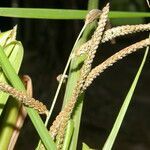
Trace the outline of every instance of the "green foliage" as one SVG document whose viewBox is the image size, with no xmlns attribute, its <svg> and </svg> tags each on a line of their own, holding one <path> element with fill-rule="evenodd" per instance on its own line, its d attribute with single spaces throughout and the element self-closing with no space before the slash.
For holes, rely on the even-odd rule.
<svg viewBox="0 0 150 150">
<path fill-rule="evenodd" d="M 136 75 L 132 84 L 125 99 L 121 108 L 118 114 L 117 118 L 109 135 L 107 140 L 106 141 L 105 146 L 104 144 L 103 150 L 111 150 L 117 135 L 119 131 L 121 125 L 124 119 L 125 115 L 127 111 L 131 100 L 133 95 L 138 82 L 144 66 L 149 50 L 149 48 L 146 49 L 146 50 L 141 64 Z"/>
<path fill-rule="evenodd" d="M 6 46 L 5 46 L 4 50 L 10 62 L 14 69 L 15 69 L 16 73 L 18 73 L 22 60 L 23 56 L 23 48 L 21 43 L 16 41 L 15 41 L 13 42 L 12 42 Z M 2 107 L 0 109 L 0 115 L 6 103 L 8 98 L 8 94 L 1 92 L 0 95 L 0 103 Z M 2 70 L 1 69 L 0 76 L 0 81 L 5 82 L 7 82 L 7 79 L 6 79 L 4 74 Z"/>
<path fill-rule="evenodd" d="M 84 143 L 82 143 L 82 150 L 93 150 L 91 149 L 90 149 L 88 145 Z"/>
<path fill-rule="evenodd" d="M 75 19 L 84 19 L 86 14 L 87 14 L 87 10 L 78 10 L 60 9 L 44 9 L 26 8 L 6 8 L 0 7 L 0 16 L 7 17 L 24 18 L 41 19 Z M 110 13 L 109 17 L 112 18 L 137 18 L 146 17 L 150 17 L 150 13 L 140 12 L 130 12 L 114 11 L 110 11 Z"/>
<path fill-rule="evenodd" d="M 20 90 L 24 91 L 25 89 L 20 79 L 17 74 L 19 70 L 22 61 L 23 53 L 23 47 L 21 43 L 12 38 L 8 38 L 12 30 L 5 32 L 0 34 L 0 63 L 1 67 L 0 74 L 0 81 L 6 82 L 10 82 L 12 86 Z M 10 17 L 40 19 L 84 19 L 87 12 L 87 10 L 77 10 L 55 9 L 44 9 L 22 8 L 4 8 L 0 7 L 0 16 L 6 17 Z M 2 93 L 1 91 L 0 96 L 0 103 L 3 105 L 0 109 L 0 114 L 2 113 L 3 116 L 0 121 L 2 122 L 0 126 L 0 147 L 4 150 L 8 148 L 9 141 L 12 135 L 13 129 L 7 126 L 8 123 L 11 123 L 11 125 L 15 125 L 18 114 L 19 107 L 20 105 L 15 101 L 9 101 L 5 111 L 3 114 L 2 112 L 8 98 L 8 94 Z M 73 116 L 68 125 L 63 149 L 65 150 L 69 149 L 71 150 L 75 150 L 77 145 L 78 136 L 82 111 L 83 101 L 84 94 L 79 97 L 78 102 L 78 106 L 75 110 Z M 144 57 L 141 65 L 127 96 L 121 109 L 117 117 L 116 121 L 108 139 L 103 149 L 107 150 L 111 148 L 115 140 L 122 122 L 125 114 L 128 108 L 128 106 L 133 94 L 141 72 L 147 56 L 148 50 L 147 50 Z M 40 117 L 36 111 L 30 108 L 26 108 L 29 116 L 43 143 L 48 150 L 55 150 L 56 148 L 55 144 L 44 125 Z M 70 66 L 70 71 L 68 81 L 64 98 L 63 107 L 67 103 L 71 96 L 76 83 L 79 77 L 80 71 L 78 68 L 75 72 L 71 72 L 71 70 L 76 67 L 82 62 L 84 61 L 84 58 L 80 58 L 78 59 L 73 59 Z M 128 12 L 116 11 L 112 11 L 108 14 L 110 18 L 136 18 L 141 21 L 145 17 L 150 17 L 150 13 L 140 12 Z M 85 30 L 81 38 L 78 42 L 75 48 L 81 45 L 88 40 L 88 36 L 91 31 L 95 27 L 95 23 L 91 23 Z M 97 8 L 98 6 L 98 0 L 89 0 L 89 4 L 88 9 Z M 88 150 L 90 149 L 87 145 L 83 143 L 82 150 Z"/>
<path fill-rule="evenodd" d="M 24 86 L 22 82 L 16 73 L 16 71 L 19 67 L 21 62 L 23 53 L 23 49 L 21 43 L 19 42 L 12 42 L 7 45 L 3 46 L 4 47 L 0 46 L 0 64 L 3 71 L 3 72 L 10 83 L 16 88 L 20 90 L 25 90 Z M 15 101 L 11 101 L 7 107 L 5 114 L 4 113 L 2 119 L 1 117 L 0 136 L 0 147 L 4 150 L 8 148 L 8 145 L 12 135 L 13 131 L 13 128 L 11 127 L 16 124 L 16 122 L 17 118 L 20 104 Z M 40 117 L 36 111 L 30 108 L 26 108 L 29 116 L 30 116 L 31 119 L 44 144 L 47 149 L 55 149 L 55 145 L 49 134 L 42 121 Z M 14 62 L 11 64 L 6 55 L 4 51 L 5 51 L 5 47 L 8 52 L 8 50 L 12 50 L 11 55 L 8 57 Z M 11 65 L 15 63 L 17 63 L 16 67 L 16 70 L 12 67 L 14 66 Z M 4 99 L 2 99 L 3 104 L 5 101 L 6 103 L 6 98 Z M 6 42 L 1 42 L 7 44 L 8 42 L 9 41 L 4 41 Z M 13 50 L 11 44 L 16 44 L 14 45 L 13 46 Z M 12 126 L 8 126 L 8 124 L 11 124 Z M 8 40 L 8 38 L 5 39 Z"/>
</svg>

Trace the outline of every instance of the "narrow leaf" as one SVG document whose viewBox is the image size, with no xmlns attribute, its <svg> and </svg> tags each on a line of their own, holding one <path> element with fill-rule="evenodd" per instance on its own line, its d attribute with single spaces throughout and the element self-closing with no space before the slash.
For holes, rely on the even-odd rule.
<svg viewBox="0 0 150 150">
<path fill-rule="evenodd" d="M 133 82 L 127 95 L 121 108 L 116 120 L 110 133 L 104 145 L 103 150 L 111 150 L 115 140 L 120 128 L 123 121 L 125 115 L 127 111 L 129 104 L 134 93 L 134 91 L 138 82 L 140 76 L 144 65 L 148 54 L 149 48 L 150 47 L 148 47 L 145 52 L 142 62 L 136 75 Z"/>
<path fill-rule="evenodd" d="M 64 9 L 48 9 L 30 8 L 12 8 L 0 7 L 0 16 L 7 17 L 27 18 L 38 19 L 84 19 L 86 14 L 87 14 L 87 10 L 82 10 Z M 150 13 L 140 12 L 130 12 L 114 11 L 110 11 L 109 17 L 112 18 L 133 18 L 146 17 L 150 17 Z"/>
</svg>

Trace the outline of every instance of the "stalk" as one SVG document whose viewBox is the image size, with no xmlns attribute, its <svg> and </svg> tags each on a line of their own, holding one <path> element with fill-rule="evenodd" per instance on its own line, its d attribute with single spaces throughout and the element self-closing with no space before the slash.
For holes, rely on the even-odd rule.
<svg viewBox="0 0 150 150">
<path fill-rule="evenodd" d="M 84 96 L 84 92 L 83 94 L 79 96 L 78 101 L 77 107 L 75 109 L 72 117 L 74 126 L 74 130 L 72 130 L 73 133 L 72 138 L 68 138 L 72 133 L 68 134 L 67 133 L 63 143 L 66 143 L 70 145 L 70 147 L 65 145 L 64 144 L 63 149 L 65 149 L 65 147 L 69 147 L 69 150 L 76 150 L 78 138 L 79 130 L 80 126 L 80 122 L 82 111 L 83 102 Z M 72 95 L 73 90 L 75 87 L 78 80 L 80 76 L 80 70 L 81 68 L 79 67 L 81 63 L 83 63 L 85 58 L 81 57 L 80 58 L 76 58 L 72 59 L 70 67 L 69 75 L 67 85 L 65 94 L 63 104 L 63 108 L 65 105 L 70 99 Z M 96 22 L 93 22 L 86 27 L 85 31 L 84 31 L 82 36 L 76 45 L 74 49 L 75 49 L 80 46 L 88 40 L 90 34 L 93 30 Z M 98 8 L 98 0 L 89 0 L 88 5 L 88 9 L 90 10 L 96 8 Z M 70 125 L 70 123 L 67 127 L 67 130 L 70 130 L 68 129 Z M 72 141 L 67 141 L 68 139 Z M 73 71 L 74 70 L 76 71 Z"/>
</svg>

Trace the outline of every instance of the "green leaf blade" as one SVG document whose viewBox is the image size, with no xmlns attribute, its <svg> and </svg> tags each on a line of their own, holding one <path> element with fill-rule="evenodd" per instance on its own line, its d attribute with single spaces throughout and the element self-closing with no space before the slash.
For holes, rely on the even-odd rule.
<svg viewBox="0 0 150 150">
<path fill-rule="evenodd" d="M 149 50 L 149 47 L 148 47 L 145 52 L 142 62 L 135 77 L 133 82 L 127 95 L 120 110 L 116 120 L 110 133 L 104 145 L 103 150 L 111 150 L 113 145 L 118 133 L 124 118 L 126 113 L 132 97 L 134 93 L 136 87 L 140 76 L 146 60 Z"/>
<path fill-rule="evenodd" d="M 56 148 L 54 142 L 50 136 L 47 129 L 45 127 L 43 123 L 43 122 L 38 114 L 34 109 L 26 107 L 28 114 L 32 121 L 32 122 L 36 129 L 39 134 L 40 137 L 43 143 L 48 150 L 55 150 Z M 13 68 L 4 52 L 3 48 L 0 45 L 0 63 L 5 74 L 8 79 L 14 87 L 20 90 L 25 90 L 24 86 L 22 82 L 16 73 L 14 68 Z M 0 133 L 3 133 L 4 133 L 5 127 L 7 127 L 9 122 L 13 124 L 12 125 L 16 122 L 17 115 L 19 110 L 19 105 L 15 100 L 13 103 L 14 114 L 10 113 L 8 114 L 9 116 L 4 117 L 5 120 L 0 125 L 1 125 L 0 129 Z M 8 141 L 1 140 L 6 136 L 7 136 L 7 140 L 9 135 L 9 139 L 11 138 L 11 134 L 7 135 L 5 134 L 4 137 L 0 134 L 0 146 L 2 149 L 6 149 L 3 147 L 7 146 L 4 144 Z M 10 110 L 12 109 L 12 105 L 10 102 L 9 107 L 6 109 Z M 11 133 L 11 126 L 9 126 L 10 131 Z M 11 116 L 12 118 L 11 122 L 10 121 L 10 120 Z M 7 109 L 9 108 L 10 106 L 10 109 Z"/>
<path fill-rule="evenodd" d="M 12 8 L 0 7 L 0 16 L 7 17 L 23 18 L 38 19 L 74 19 L 84 19 L 88 11 L 86 10 L 82 10 L 64 9 L 48 9 L 30 8 Z M 114 11 L 110 11 L 109 16 L 111 18 L 133 18 L 146 17 L 150 17 L 150 13 L 140 12 L 130 12 Z"/>
<path fill-rule="evenodd" d="M 15 69 L 16 73 L 18 73 L 20 68 L 23 57 L 23 48 L 21 43 L 19 42 L 13 42 L 9 44 L 4 48 L 4 50 L 6 54 L 6 56 L 10 56 L 8 58 L 10 62 L 14 69 Z M 0 112 L 0 116 L 6 103 L 9 96 L 9 95 L 3 92 L 0 92 L 0 106 L 1 104 Z M 6 78 L 2 71 L 1 72 L 0 77 L 0 81 L 3 82 L 7 82 L 6 79 Z"/>
</svg>

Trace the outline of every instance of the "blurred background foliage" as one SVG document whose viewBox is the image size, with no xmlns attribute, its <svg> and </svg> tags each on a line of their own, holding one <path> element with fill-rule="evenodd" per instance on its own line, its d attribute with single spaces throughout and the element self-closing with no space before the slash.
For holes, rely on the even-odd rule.
<svg viewBox="0 0 150 150">
<path fill-rule="evenodd" d="M 50 107 L 57 85 L 56 77 L 63 71 L 68 57 L 74 42 L 83 24 L 83 21 L 75 20 L 51 20 L 29 19 L 8 18 L 0 17 L 0 30 L 3 31 L 11 29 L 14 25 L 18 24 L 18 39 L 22 41 L 25 49 L 25 54 L 21 70 L 19 75 L 28 74 L 33 79 L 34 97 L 40 99 Z M 144 51 L 142 50 L 132 55 L 119 62 L 100 76 L 87 91 L 84 106 L 81 128 L 79 146 L 81 146 L 81 141 L 85 142 L 91 147 L 98 147 L 99 145 L 103 145 L 110 131 L 117 114 L 124 98 L 137 70 L 143 56 Z M 114 149 L 131 150 L 148 150 L 150 146 L 150 119 L 149 115 L 150 111 L 150 95 L 148 90 L 150 81 L 150 70 L 149 68 L 150 62 L 148 61 L 145 66 L 142 76 L 129 109 L 114 147 Z M 0 6 L 5 7 L 46 8 L 78 9 L 87 9 L 87 0 L 82 1 L 80 0 L 51 0 L 47 1 L 37 0 L 12 0 L 8 1 L 2 0 Z M 148 32 L 139 33 L 116 39 L 117 44 L 113 45 L 107 43 L 102 45 L 96 57 L 95 64 L 100 63 L 112 54 L 125 47 L 148 36 Z M 34 147 L 38 141 L 37 135 L 31 123 L 29 118 L 27 118 L 16 147 L 16 149 L 30 149 Z M 145 12 L 149 10 L 145 0 L 120 0 L 110 0 L 111 10 L 116 11 L 132 11 Z M 131 19 L 115 19 L 111 20 L 113 26 L 125 24 L 131 24 L 148 23 L 150 19 L 141 18 Z M 59 97 L 53 118 L 60 111 L 64 90 L 63 88 Z M 105 0 L 100 0 L 100 10 L 107 1 Z"/>
</svg>

